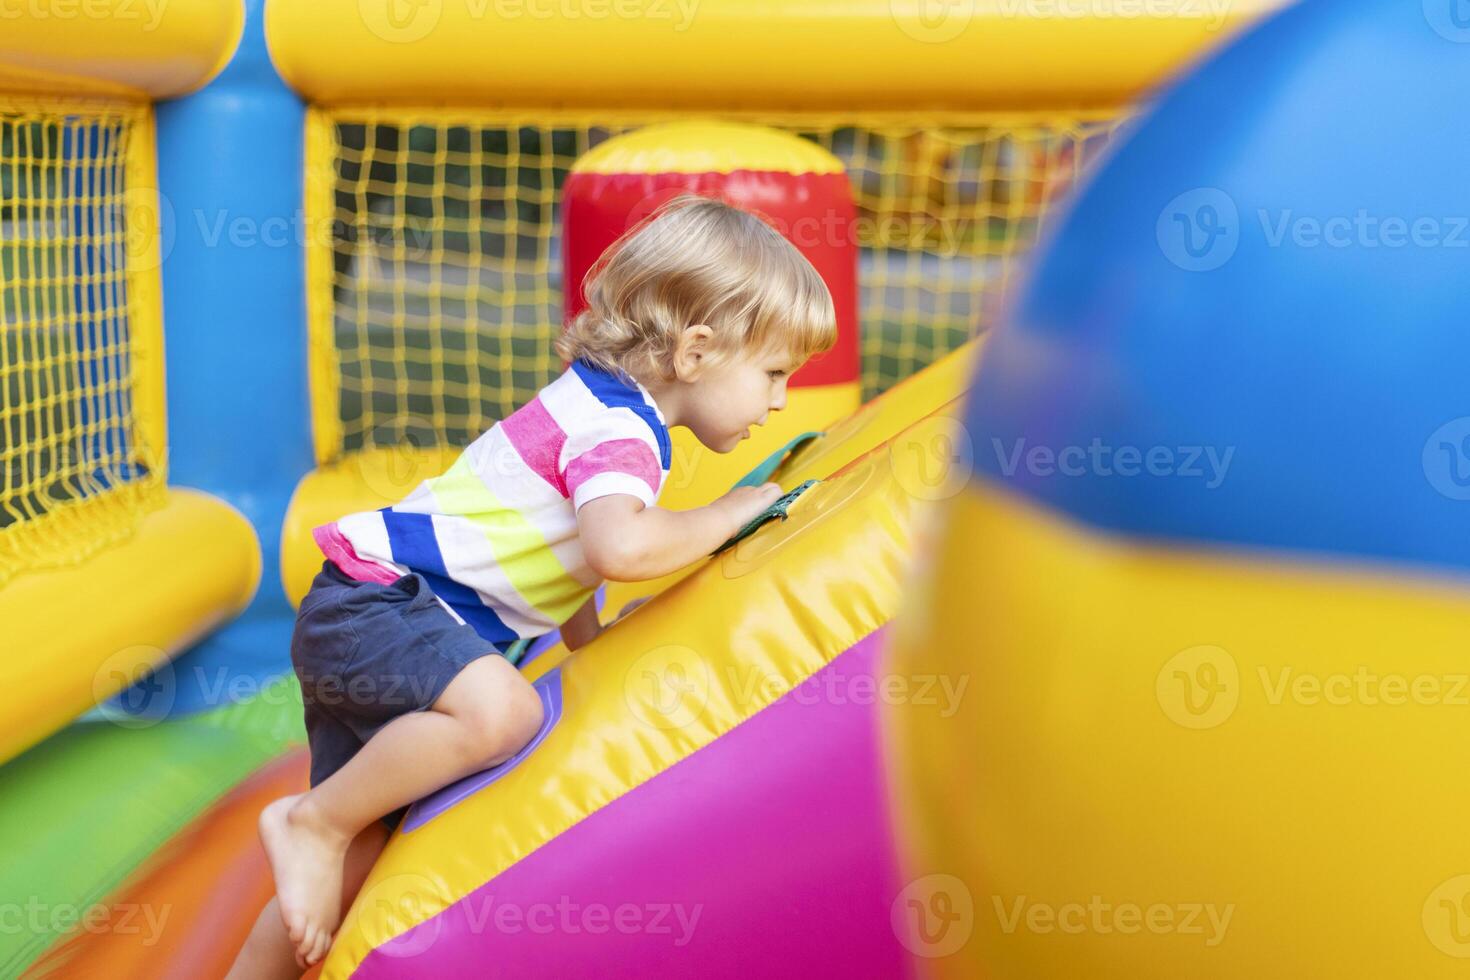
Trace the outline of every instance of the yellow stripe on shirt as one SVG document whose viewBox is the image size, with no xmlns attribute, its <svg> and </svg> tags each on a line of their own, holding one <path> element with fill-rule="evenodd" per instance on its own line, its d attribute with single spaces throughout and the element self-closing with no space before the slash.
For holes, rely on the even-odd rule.
<svg viewBox="0 0 1470 980">
<path fill-rule="evenodd" d="M 520 512 L 503 504 L 468 464 L 468 453 L 463 453 L 444 474 L 426 481 L 440 513 L 469 521 L 481 531 L 501 570 L 525 603 L 558 624 L 567 621 L 593 591 L 581 584 L 560 562 L 539 529 Z"/>
</svg>

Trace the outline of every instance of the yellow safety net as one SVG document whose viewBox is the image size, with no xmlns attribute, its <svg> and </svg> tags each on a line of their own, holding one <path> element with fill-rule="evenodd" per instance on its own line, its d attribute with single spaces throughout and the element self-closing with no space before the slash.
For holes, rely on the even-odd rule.
<svg viewBox="0 0 1470 980">
<path fill-rule="evenodd" d="M 163 503 L 164 479 L 157 446 L 147 445 L 138 423 L 135 336 L 139 330 L 129 288 L 129 221 L 141 220 L 129 187 L 129 167 L 139 139 L 151 140 L 151 119 L 147 105 L 0 95 L 0 584 L 20 571 L 72 563 L 133 532 L 145 513 Z"/>
<path fill-rule="evenodd" d="M 562 184 L 578 156 L 605 139 L 639 126 L 680 118 L 671 114 L 338 108 L 311 113 L 308 142 L 308 212 L 314 217 L 308 289 L 311 313 L 314 421 L 319 463 L 359 449 L 398 445 L 463 445 L 530 397 L 561 370 L 551 345 L 562 321 L 559 202 Z M 1111 138 L 1118 117 L 1069 113 L 998 115 L 994 113 L 795 115 L 725 114 L 726 118 L 783 128 L 819 143 L 845 162 L 857 201 L 863 395 L 869 398 L 992 326 L 1017 268 L 1016 260 L 1036 241 L 1046 217 Z"/>
</svg>

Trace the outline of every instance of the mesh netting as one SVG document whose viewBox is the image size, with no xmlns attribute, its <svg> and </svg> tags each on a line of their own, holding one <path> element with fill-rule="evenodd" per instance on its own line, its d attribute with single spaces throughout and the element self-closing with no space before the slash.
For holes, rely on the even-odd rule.
<svg viewBox="0 0 1470 980">
<path fill-rule="evenodd" d="M 673 116 L 345 109 L 314 112 L 308 164 L 319 177 L 319 209 L 331 218 L 331 233 L 311 246 L 332 250 L 311 281 L 313 342 L 320 360 L 315 398 L 336 400 L 336 407 L 318 404 L 315 417 L 334 431 L 317 445 L 321 463 L 359 449 L 404 443 L 463 445 L 530 397 L 562 369 L 550 346 L 562 322 L 559 202 L 564 179 L 581 153 L 614 135 Z M 994 322 L 1021 255 L 1035 242 L 1046 216 L 1108 141 L 1118 119 L 1056 114 L 1012 116 L 950 114 L 939 118 L 774 116 L 728 117 L 783 128 L 823 145 L 846 164 L 857 202 L 863 397 L 871 397 L 982 332 Z"/>
<path fill-rule="evenodd" d="M 147 107 L 0 97 L 0 583 L 22 570 L 72 563 L 131 533 L 146 512 L 163 502 L 163 474 L 145 461 L 155 458 L 137 435 L 127 274 L 127 162 L 135 127 Z"/>
</svg>

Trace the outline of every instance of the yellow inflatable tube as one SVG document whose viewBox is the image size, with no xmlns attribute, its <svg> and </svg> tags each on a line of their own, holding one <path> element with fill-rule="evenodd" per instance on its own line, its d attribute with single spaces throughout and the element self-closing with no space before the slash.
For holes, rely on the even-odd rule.
<svg viewBox="0 0 1470 980">
<path fill-rule="evenodd" d="M 238 0 L 28 0 L 0 4 L 0 90 L 31 93 L 116 95 L 157 100 L 181 96 L 201 88 L 224 68 L 235 51 L 244 27 L 244 4 Z"/>
<path fill-rule="evenodd" d="M 1233 3 L 1090 3 L 1074 0 L 1024 4 L 993 0 L 933 4 L 920 0 L 814 0 L 796 5 L 736 0 L 487 0 L 485 4 L 383 0 L 269 0 L 266 9 L 267 41 L 281 76 L 310 102 L 331 105 L 355 103 L 606 106 L 694 109 L 941 109 L 1121 106 L 1264 12 L 1281 6 L 1280 0 L 1239 0 Z"/>
<path fill-rule="evenodd" d="M 928 939 L 912 945 L 933 977 L 1073 977 L 1080 962 L 1094 978 L 1463 977 L 1470 846 L 1463 827 L 1470 791 L 1455 772 L 1453 747 L 1463 744 L 1470 692 L 1464 639 L 1470 635 L 1470 602 L 1458 583 L 1382 570 L 1132 542 L 1087 528 L 982 484 L 956 499 L 938 536 L 936 559 L 897 623 L 889 670 L 963 674 L 971 678 L 961 709 L 948 719 L 899 705 L 889 710 L 890 764 L 914 898 L 930 915 Z"/>
<path fill-rule="evenodd" d="M 7 655 L 0 663 L 0 688 L 8 692 L 6 710 L 0 724 L 0 761 L 13 757 L 132 683 L 244 609 L 257 589 L 262 565 L 258 543 L 248 519 L 223 502 L 199 491 L 169 487 L 166 505 L 145 517 L 133 538 L 101 551 L 80 566 L 22 574 L 0 591 L 0 621 L 5 624 Z"/>
</svg>

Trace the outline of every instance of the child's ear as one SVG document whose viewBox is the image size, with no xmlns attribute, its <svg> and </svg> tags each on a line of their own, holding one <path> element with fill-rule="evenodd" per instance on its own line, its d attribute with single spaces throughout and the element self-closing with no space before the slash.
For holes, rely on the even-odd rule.
<svg viewBox="0 0 1470 980">
<path fill-rule="evenodd" d="M 707 350 L 714 331 L 706 324 L 694 324 L 684 329 L 677 338 L 673 359 L 675 374 L 678 379 L 686 382 L 695 380 L 702 370 L 704 356 Z"/>
</svg>

